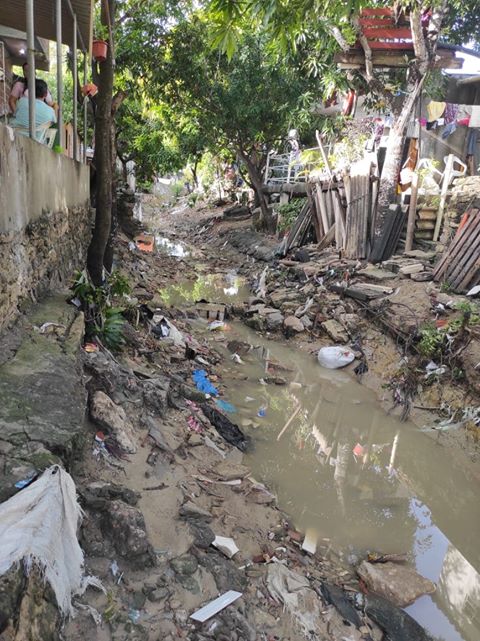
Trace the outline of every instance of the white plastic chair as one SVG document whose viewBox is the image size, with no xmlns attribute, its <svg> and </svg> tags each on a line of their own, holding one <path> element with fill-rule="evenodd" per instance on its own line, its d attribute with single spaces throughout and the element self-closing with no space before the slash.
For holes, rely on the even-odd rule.
<svg viewBox="0 0 480 641">
<path fill-rule="evenodd" d="M 45 139 L 47 134 L 47 132 L 50 128 L 51 122 L 48 122 L 40 125 L 36 128 L 36 133 L 35 140 L 41 144 L 45 143 Z M 20 135 L 28 137 L 29 135 L 29 128 L 20 126 L 10 125 L 14 131 L 19 133 Z"/>
</svg>

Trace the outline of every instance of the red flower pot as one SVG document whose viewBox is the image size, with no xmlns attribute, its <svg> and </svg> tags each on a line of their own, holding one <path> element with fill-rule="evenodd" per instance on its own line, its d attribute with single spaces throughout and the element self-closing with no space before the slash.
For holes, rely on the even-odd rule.
<svg viewBox="0 0 480 641">
<path fill-rule="evenodd" d="M 98 62 L 105 62 L 107 55 L 107 49 L 108 45 L 106 41 L 100 40 L 94 40 L 92 46 L 92 54 L 94 59 Z"/>
</svg>

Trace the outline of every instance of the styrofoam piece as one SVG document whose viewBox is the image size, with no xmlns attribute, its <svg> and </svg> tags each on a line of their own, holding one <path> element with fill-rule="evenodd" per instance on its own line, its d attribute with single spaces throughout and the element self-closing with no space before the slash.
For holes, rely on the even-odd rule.
<svg viewBox="0 0 480 641">
<path fill-rule="evenodd" d="M 242 596 L 242 593 L 231 590 L 223 594 L 200 609 L 193 613 L 193 614 L 189 617 L 196 621 L 203 622 L 207 620 L 222 610 Z"/>
<path fill-rule="evenodd" d="M 235 543 L 233 539 L 229 537 L 225 537 L 216 535 L 212 545 L 218 549 L 223 553 L 229 558 L 232 558 L 239 550 Z"/>
<path fill-rule="evenodd" d="M 316 552 L 318 535 L 316 531 L 311 528 L 307 528 L 302 546 L 302 550 L 303 550 L 313 555 Z"/>
</svg>

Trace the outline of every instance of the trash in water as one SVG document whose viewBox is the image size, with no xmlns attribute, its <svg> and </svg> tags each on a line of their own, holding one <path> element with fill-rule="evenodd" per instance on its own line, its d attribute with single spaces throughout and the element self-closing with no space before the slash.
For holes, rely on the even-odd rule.
<svg viewBox="0 0 480 641">
<path fill-rule="evenodd" d="M 244 364 L 244 363 L 241 358 L 237 353 L 233 353 L 235 354 L 232 354 L 231 359 L 232 360 L 237 363 L 240 364 Z"/>
<path fill-rule="evenodd" d="M 353 450 L 353 454 L 357 457 L 360 457 L 364 456 L 366 452 L 366 448 L 359 443 L 358 443 L 354 446 Z"/>
<path fill-rule="evenodd" d="M 153 321 L 152 333 L 158 338 L 171 338 L 175 346 L 185 347 L 186 343 L 183 335 L 168 319 L 161 315 L 154 315 L 152 323 Z"/>
<path fill-rule="evenodd" d="M 263 407 L 260 407 L 257 413 L 257 416 L 261 418 L 265 417 L 267 412 L 267 407 L 265 406 L 261 406 Z"/>
<path fill-rule="evenodd" d="M 232 445 L 245 452 L 251 443 L 250 438 L 243 434 L 243 433 L 236 424 L 232 423 L 229 419 L 216 409 L 206 404 L 202 406 L 202 411 L 218 432 L 225 440 Z"/>
<path fill-rule="evenodd" d="M 212 601 L 192 614 L 190 618 L 196 621 L 203 622 L 207 620 L 222 610 L 242 596 L 241 592 L 230 590 Z"/>
<path fill-rule="evenodd" d="M 317 356 L 319 364 L 324 367 L 330 369 L 335 369 L 344 367 L 352 362 L 355 358 L 354 352 L 342 346 L 328 346 L 320 349 Z"/>
<path fill-rule="evenodd" d="M 193 370 L 192 378 L 198 390 L 206 394 L 217 396 L 219 393 L 216 387 L 209 381 L 207 373 L 205 370 Z"/>
<path fill-rule="evenodd" d="M 209 323 L 208 328 L 211 331 L 219 330 L 223 330 L 226 328 L 226 324 L 222 321 L 218 320 L 216 320 Z"/>
<path fill-rule="evenodd" d="M 232 558 L 239 550 L 235 543 L 233 539 L 229 537 L 225 537 L 216 535 L 212 545 L 218 549 L 225 554 L 228 558 Z"/>
<path fill-rule="evenodd" d="M 216 399 L 215 402 L 219 408 L 220 409 L 228 413 L 236 413 L 237 411 L 234 405 L 222 399 Z"/>
<path fill-rule="evenodd" d="M 14 486 L 18 489 L 22 489 L 26 487 L 37 477 L 37 474 L 38 473 L 34 472 L 24 479 L 17 481 Z"/>
</svg>

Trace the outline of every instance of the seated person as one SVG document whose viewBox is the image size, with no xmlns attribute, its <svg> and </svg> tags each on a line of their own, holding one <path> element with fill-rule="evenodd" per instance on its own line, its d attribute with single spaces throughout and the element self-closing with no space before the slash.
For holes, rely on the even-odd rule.
<svg viewBox="0 0 480 641">
<path fill-rule="evenodd" d="M 28 97 L 28 64 L 26 61 L 22 66 L 24 77 L 22 78 L 18 78 L 12 87 L 8 102 L 11 114 L 14 114 L 16 110 L 16 105 L 18 100 L 23 97 Z M 47 89 L 47 95 L 45 99 L 46 104 L 53 107 L 54 103 L 50 93 Z"/>
<path fill-rule="evenodd" d="M 42 141 L 46 125 L 56 123 L 57 119 L 54 109 L 45 103 L 45 98 L 48 92 L 48 88 L 45 81 L 37 79 L 35 85 L 35 92 L 36 96 L 35 105 L 35 123 L 36 131 L 35 135 L 36 139 Z M 16 104 L 16 110 L 14 118 L 10 122 L 11 127 L 17 127 L 22 129 L 21 133 L 28 135 L 29 121 L 29 106 L 28 97 L 22 96 Z"/>
</svg>

